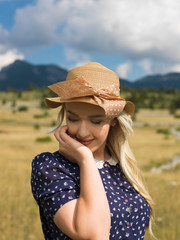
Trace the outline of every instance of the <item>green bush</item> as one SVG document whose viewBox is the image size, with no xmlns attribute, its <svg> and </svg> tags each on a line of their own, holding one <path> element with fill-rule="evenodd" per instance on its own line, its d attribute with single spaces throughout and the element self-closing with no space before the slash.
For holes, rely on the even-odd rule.
<svg viewBox="0 0 180 240">
<path fill-rule="evenodd" d="M 36 142 L 51 142 L 53 140 L 48 136 L 44 137 L 42 137 L 36 138 Z"/>
<path fill-rule="evenodd" d="M 57 123 L 54 119 L 51 123 L 51 126 L 54 126 L 52 127 L 56 126 Z"/>
<path fill-rule="evenodd" d="M 16 101 L 15 98 L 12 102 L 11 106 L 12 106 L 13 109 L 16 105 Z"/>
<path fill-rule="evenodd" d="M 44 112 L 43 114 L 35 114 L 33 117 L 37 119 L 38 118 L 44 118 L 48 116 L 49 115 L 48 112 Z"/>
<path fill-rule="evenodd" d="M 40 108 L 43 109 L 49 109 L 49 108 L 45 102 L 44 99 L 40 101 Z"/>
<path fill-rule="evenodd" d="M 176 118 L 180 118 L 180 114 L 175 114 L 174 117 Z"/>
<path fill-rule="evenodd" d="M 18 111 L 28 111 L 28 107 L 26 106 L 20 106 L 18 109 Z"/>
<path fill-rule="evenodd" d="M 161 133 L 166 135 L 170 134 L 170 133 L 169 129 L 157 129 L 156 131 L 157 133 Z"/>
<path fill-rule="evenodd" d="M 40 125 L 38 124 L 34 124 L 34 128 L 37 130 L 40 129 Z"/>
<path fill-rule="evenodd" d="M 2 105 L 5 105 L 7 101 L 4 97 L 2 100 Z"/>
</svg>

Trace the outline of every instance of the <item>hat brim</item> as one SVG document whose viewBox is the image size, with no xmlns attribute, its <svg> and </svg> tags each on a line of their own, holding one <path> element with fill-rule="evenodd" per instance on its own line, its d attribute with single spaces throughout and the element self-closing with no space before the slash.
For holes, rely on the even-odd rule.
<svg viewBox="0 0 180 240">
<path fill-rule="evenodd" d="M 45 98 L 46 104 L 51 108 L 56 108 L 60 106 L 64 103 L 69 102 L 81 102 L 88 103 L 99 106 L 92 97 L 90 97 L 86 96 L 88 97 L 83 97 L 71 99 L 64 99 L 59 97 L 49 98 Z M 126 104 L 123 109 L 128 114 L 131 116 L 133 116 L 135 110 L 135 106 L 133 102 L 129 101 L 126 101 Z"/>
<path fill-rule="evenodd" d="M 84 97 L 68 99 L 64 99 L 59 97 L 54 97 L 56 98 L 46 98 L 45 100 L 47 105 L 52 108 L 56 108 L 60 106 L 64 103 L 69 102 L 83 102 L 92 104 L 97 105 L 98 105 L 94 100 L 93 98 L 89 97 Z"/>
<path fill-rule="evenodd" d="M 130 115 L 132 117 L 133 116 L 135 111 L 135 107 L 134 103 L 130 101 L 126 101 L 126 104 L 123 110 L 127 112 L 126 113 Z"/>
</svg>

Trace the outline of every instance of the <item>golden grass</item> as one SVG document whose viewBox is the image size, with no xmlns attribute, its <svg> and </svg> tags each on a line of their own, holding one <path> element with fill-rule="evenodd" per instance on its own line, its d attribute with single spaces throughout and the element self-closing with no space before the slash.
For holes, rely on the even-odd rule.
<svg viewBox="0 0 180 240">
<path fill-rule="evenodd" d="M 42 110 L 31 106 L 27 112 L 20 112 L 12 113 L 11 108 L 7 109 L 4 105 L 0 105 L 0 140 L 1 144 L 0 159 L 0 192 L 1 196 L 0 201 L 0 239 L 5 240 L 39 240 L 43 239 L 38 210 L 38 208 L 32 196 L 30 185 L 31 163 L 34 156 L 41 152 L 46 151 L 54 152 L 58 149 L 58 145 L 52 133 L 49 135 L 53 141 L 46 143 L 36 142 L 36 138 L 47 136 L 46 131 L 51 128 L 52 121 L 56 119 L 58 110 L 50 110 L 48 117 L 40 119 L 33 118 L 33 114 L 43 114 Z M 147 126 L 145 127 L 135 127 L 135 133 L 130 139 L 130 143 L 138 161 L 140 168 L 143 169 L 143 174 L 146 180 L 147 185 L 156 205 L 156 219 L 154 229 L 156 236 L 162 240 L 178 240 L 180 235 L 180 210 L 179 190 L 180 186 L 172 183 L 180 183 L 180 169 L 178 166 L 175 170 L 171 170 L 157 174 L 150 171 L 151 167 L 161 164 L 172 159 L 176 154 L 180 154 L 179 143 L 175 136 L 170 135 L 167 139 L 163 134 L 159 134 L 155 131 L 159 126 Z M 146 122 L 166 122 L 177 123 L 177 119 L 174 119 L 164 110 L 160 113 L 156 111 L 142 110 L 137 116 L 137 121 Z M 40 129 L 36 130 L 33 125 L 39 122 Z M 145 239 L 150 239 L 147 232 Z"/>
<path fill-rule="evenodd" d="M 151 124 L 155 124 L 156 123 L 160 125 L 168 124 L 169 125 L 173 124 L 180 123 L 180 119 L 176 118 L 174 118 L 174 116 L 169 114 L 169 110 L 165 109 L 160 109 L 162 110 L 156 109 L 152 110 L 148 109 L 143 109 L 137 114 L 136 121 L 139 122 Z M 177 114 L 179 114 L 179 111 L 177 111 Z"/>
<path fill-rule="evenodd" d="M 143 127 L 139 128 L 135 127 L 134 129 L 134 133 L 130 138 L 130 145 L 136 157 L 137 155 L 137 160 L 140 167 L 144 170 L 148 168 L 148 169 L 159 164 L 172 160 L 175 155 L 180 154 L 179 143 L 176 136 L 170 134 L 167 138 L 164 134 L 159 134 L 155 131 L 160 127 Z"/>
</svg>

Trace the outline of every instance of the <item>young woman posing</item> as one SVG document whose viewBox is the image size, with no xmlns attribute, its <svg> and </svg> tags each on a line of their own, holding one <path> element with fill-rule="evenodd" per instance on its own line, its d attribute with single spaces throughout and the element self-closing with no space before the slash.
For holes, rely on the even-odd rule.
<svg viewBox="0 0 180 240">
<path fill-rule="evenodd" d="M 33 195 L 39 206 L 42 225 L 44 236 L 47 240 L 69 239 L 78 240 L 82 239 L 99 240 L 117 240 L 122 239 L 137 240 L 144 239 L 145 230 L 149 227 L 150 234 L 153 235 L 151 230 L 153 211 L 153 203 L 151 198 L 144 186 L 141 175 L 137 167 L 135 159 L 130 149 L 128 142 L 128 137 L 132 130 L 132 122 L 131 117 L 134 111 L 134 103 L 126 101 L 119 96 L 119 78 L 115 73 L 98 63 L 91 63 L 75 68 L 69 71 L 66 81 L 54 84 L 48 87 L 60 97 L 46 99 L 47 105 L 53 108 L 61 106 L 58 118 L 60 126 L 66 115 L 66 125 L 60 127 L 55 132 L 55 136 L 59 142 L 59 150 L 53 153 L 47 152 L 42 153 L 36 156 L 32 163 L 32 173 L 31 182 Z"/>
</svg>

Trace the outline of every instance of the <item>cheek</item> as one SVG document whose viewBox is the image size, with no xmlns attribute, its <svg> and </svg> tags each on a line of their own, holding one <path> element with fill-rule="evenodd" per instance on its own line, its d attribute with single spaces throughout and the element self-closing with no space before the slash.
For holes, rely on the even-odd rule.
<svg viewBox="0 0 180 240">
<path fill-rule="evenodd" d="M 75 124 L 72 124 L 68 122 L 67 121 L 68 133 L 69 134 L 72 136 L 75 135 L 77 131 L 77 126 L 76 128 Z"/>
<path fill-rule="evenodd" d="M 100 140 L 103 141 L 105 141 L 107 138 L 109 132 L 110 126 L 108 125 L 104 125 L 101 129 L 100 128 L 98 132 L 98 130 L 96 131 L 95 132 L 96 137 Z"/>
</svg>

